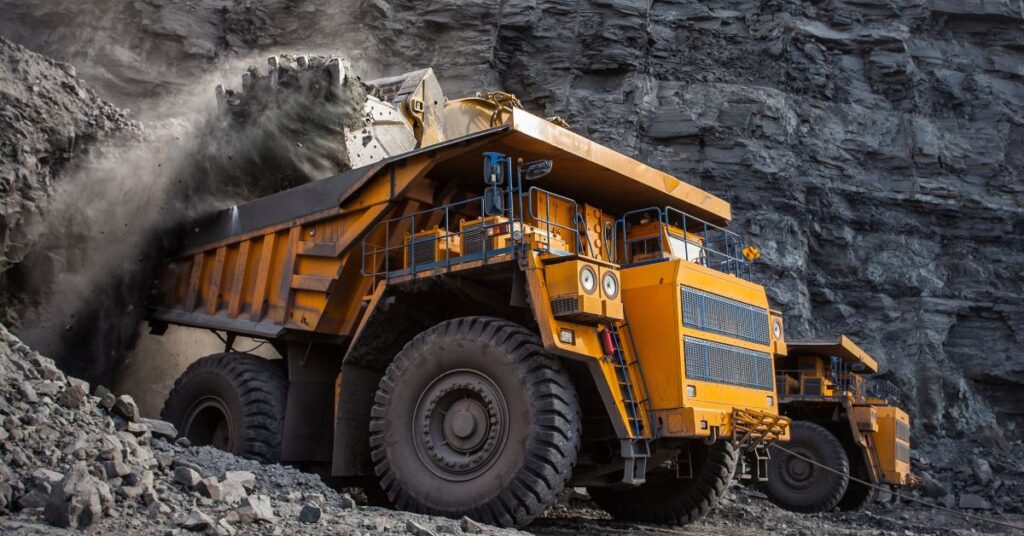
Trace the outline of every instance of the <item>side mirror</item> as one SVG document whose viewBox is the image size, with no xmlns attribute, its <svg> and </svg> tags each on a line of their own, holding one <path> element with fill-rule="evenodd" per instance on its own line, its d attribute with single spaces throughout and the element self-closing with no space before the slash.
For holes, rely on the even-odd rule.
<svg viewBox="0 0 1024 536">
<path fill-rule="evenodd" d="M 483 210 L 486 216 L 502 215 L 505 211 L 504 202 L 504 192 L 500 187 L 492 186 L 484 189 L 483 200 Z"/>
<path fill-rule="evenodd" d="M 492 152 L 484 152 L 484 183 L 490 186 L 499 186 L 505 183 L 505 164 L 508 160 L 506 156 L 500 153 Z"/>
<path fill-rule="evenodd" d="M 525 180 L 530 181 L 539 179 L 545 176 L 551 172 L 553 168 L 553 161 L 544 159 L 546 160 L 538 160 L 525 163 L 519 166 Z"/>
</svg>

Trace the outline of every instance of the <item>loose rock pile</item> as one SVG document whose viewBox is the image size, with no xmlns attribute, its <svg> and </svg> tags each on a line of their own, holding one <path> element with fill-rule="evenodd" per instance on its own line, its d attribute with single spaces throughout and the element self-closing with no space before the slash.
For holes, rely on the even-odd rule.
<svg viewBox="0 0 1024 536">
<path fill-rule="evenodd" d="M 328 487 L 316 476 L 278 465 L 265 466 L 207 447 L 191 447 L 171 423 L 143 418 L 133 399 L 98 386 L 91 395 L 88 383 L 64 375 L 51 360 L 28 348 L 0 324 L 0 531 L 42 529 L 46 524 L 58 527 L 131 533 L 192 532 L 226 535 L 241 533 L 381 533 L 429 535 L 474 533 L 513 534 L 517 531 L 494 529 L 466 520 L 459 521 L 358 506 L 351 496 Z"/>
<path fill-rule="evenodd" d="M 986 445 L 983 441 L 975 444 L 946 440 L 914 453 L 912 459 L 916 472 L 925 477 L 925 485 L 918 494 L 932 499 L 946 507 L 973 510 L 987 513 L 1024 515 L 1024 468 L 1019 461 L 1024 458 L 1024 441 L 1007 442 L 999 441 Z"/>
</svg>

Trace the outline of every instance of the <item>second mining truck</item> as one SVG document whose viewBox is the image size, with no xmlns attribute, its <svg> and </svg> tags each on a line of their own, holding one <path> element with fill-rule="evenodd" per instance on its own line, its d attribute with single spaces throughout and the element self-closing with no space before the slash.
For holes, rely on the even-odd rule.
<svg viewBox="0 0 1024 536">
<path fill-rule="evenodd" d="M 731 218 L 728 202 L 519 108 L 511 96 L 496 93 L 446 102 L 429 70 L 374 84 L 365 126 L 348 130 L 346 150 L 360 157 L 373 150 L 380 156 L 362 167 L 234 207 L 190 225 L 181 250 L 165 264 L 154 293 L 149 319 L 158 334 L 170 323 L 224 333 L 225 352 L 196 360 L 176 382 L 162 414 L 195 444 L 209 444 L 253 458 L 319 469 L 341 483 L 362 484 L 398 508 L 437 515 L 469 517 L 498 525 L 524 524 L 539 515 L 565 486 L 586 486 L 595 502 L 618 519 L 677 524 L 700 518 L 718 503 L 744 450 L 761 449 L 787 434 L 788 418 L 778 416 L 773 359 L 777 344 L 764 288 L 747 280 L 748 270 L 737 236 L 723 228 Z M 282 359 L 266 360 L 233 349 L 237 336 L 268 340 Z M 344 71 L 330 64 L 325 83 L 345 83 Z"/>
<path fill-rule="evenodd" d="M 783 508 L 804 513 L 860 509 L 872 500 L 877 485 L 905 486 L 916 485 L 919 481 L 910 471 L 910 423 L 908 414 L 898 407 L 898 390 L 889 382 L 868 376 L 879 371 L 877 362 L 847 337 L 841 335 L 837 341 L 791 341 L 786 344 L 787 353 L 776 355 L 777 388 L 781 412 L 792 419 L 790 440 L 771 447 L 765 491 L 770 500 Z"/>
</svg>

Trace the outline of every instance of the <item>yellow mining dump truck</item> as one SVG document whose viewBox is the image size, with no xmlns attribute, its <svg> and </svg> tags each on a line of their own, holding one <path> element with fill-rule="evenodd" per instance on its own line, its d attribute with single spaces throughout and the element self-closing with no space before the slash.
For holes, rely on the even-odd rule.
<svg viewBox="0 0 1024 536">
<path fill-rule="evenodd" d="M 786 436 L 788 419 L 778 416 L 772 357 L 777 351 L 764 287 L 750 282 L 736 236 L 722 228 L 730 219 L 730 205 L 717 197 L 518 108 L 509 95 L 486 95 L 452 101 L 421 95 L 432 74 L 421 72 L 372 104 L 393 107 L 415 133 L 419 148 L 227 210 L 190 226 L 180 253 L 166 263 L 154 293 L 149 319 L 158 334 L 170 323 L 224 333 L 225 352 L 197 360 L 176 382 L 163 412 L 195 444 L 209 444 L 255 458 L 321 469 L 341 483 L 361 484 L 398 508 L 505 525 L 523 524 L 538 516 L 566 485 L 586 486 L 596 503 L 620 519 L 679 524 L 699 518 L 713 508 L 730 482 L 741 454 Z M 264 360 L 233 349 L 239 335 L 268 341 L 283 359 Z M 368 148 L 377 142 L 373 128 L 349 134 Z M 421 132 L 444 133 L 427 144 Z"/>
<path fill-rule="evenodd" d="M 908 414 L 897 407 L 898 391 L 888 382 L 867 377 L 879 371 L 876 361 L 844 335 L 835 342 L 787 342 L 788 355 L 777 355 L 776 374 L 781 413 L 792 419 L 790 441 L 769 449 L 768 480 L 764 487 L 769 498 L 780 507 L 800 512 L 823 512 L 838 507 L 844 510 L 858 510 L 869 502 L 874 494 L 872 488 L 850 478 L 878 485 L 907 486 L 917 481 L 910 471 L 910 424 Z"/>
</svg>

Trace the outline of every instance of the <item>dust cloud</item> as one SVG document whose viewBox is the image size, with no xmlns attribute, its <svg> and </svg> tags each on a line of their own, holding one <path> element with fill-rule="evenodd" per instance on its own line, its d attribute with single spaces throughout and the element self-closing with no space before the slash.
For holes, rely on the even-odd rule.
<svg viewBox="0 0 1024 536">
<path fill-rule="evenodd" d="M 94 148 L 85 159 L 67 169 L 35 233 L 38 237 L 34 254 L 25 260 L 27 310 L 22 310 L 20 336 L 40 352 L 55 357 L 69 374 L 110 385 L 120 363 L 136 342 L 145 312 L 145 301 L 160 261 L 173 251 L 183 223 L 201 215 L 348 169 L 342 148 L 344 127 L 361 121 L 360 113 L 367 91 L 354 76 L 342 84 L 329 84 L 325 57 L 310 58 L 308 69 L 290 69 L 293 59 L 285 57 L 280 72 L 247 69 L 246 92 L 227 91 L 220 107 L 213 90 L 229 73 L 238 76 L 246 62 L 236 62 L 190 85 L 194 91 L 160 99 L 145 106 L 144 131 L 140 139 L 123 140 Z"/>
</svg>

